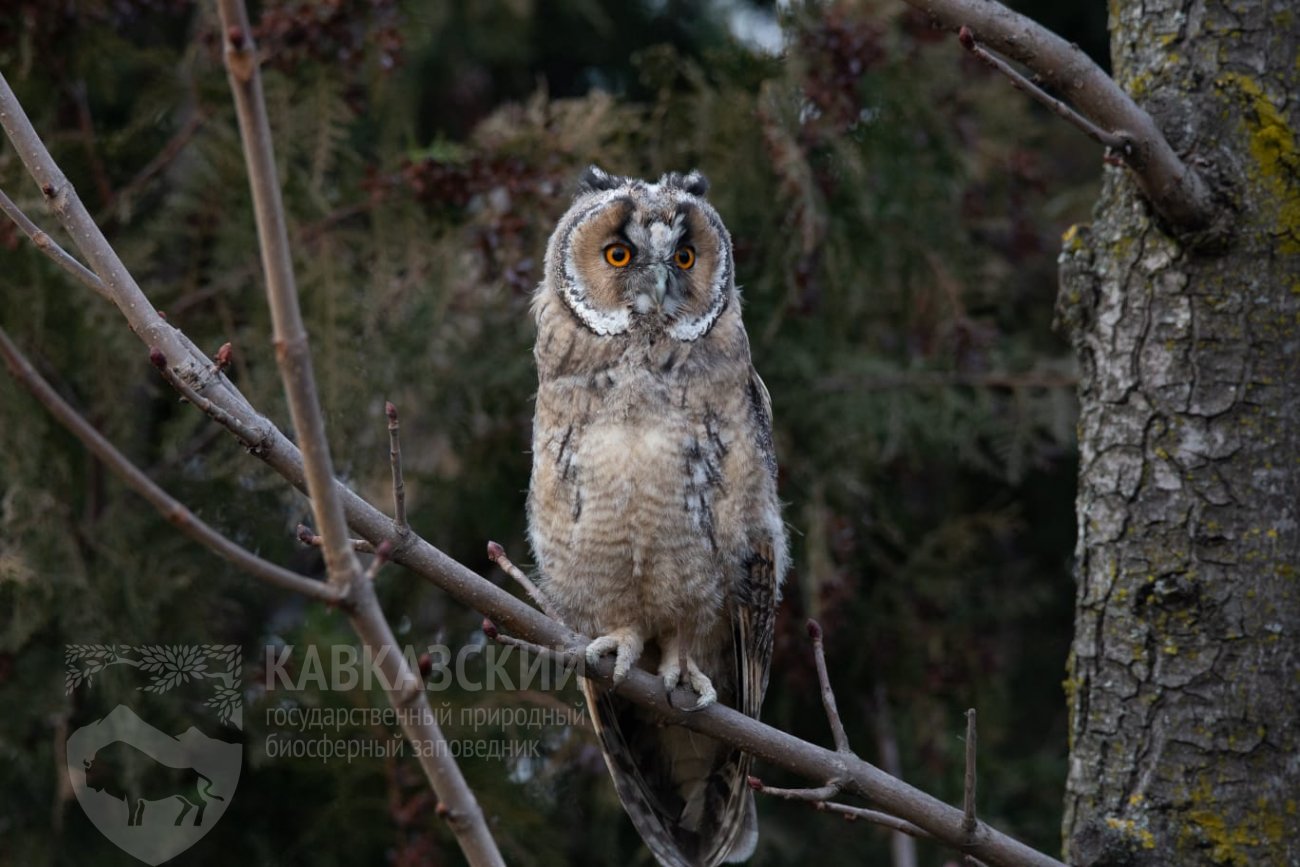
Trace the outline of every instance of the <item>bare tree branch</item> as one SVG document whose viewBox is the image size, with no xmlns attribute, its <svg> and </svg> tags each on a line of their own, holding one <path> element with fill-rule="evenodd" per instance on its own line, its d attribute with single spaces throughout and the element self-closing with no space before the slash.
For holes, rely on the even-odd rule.
<svg viewBox="0 0 1300 867">
<path fill-rule="evenodd" d="M 313 533 L 305 524 L 298 524 L 296 530 L 296 536 L 302 544 L 312 547 L 320 547 L 324 544 L 322 537 Z M 359 539 L 350 539 L 354 551 L 361 553 L 376 554 L 376 547 L 367 540 Z"/>
<path fill-rule="evenodd" d="M 32 240 L 36 247 L 77 280 L 106 299 L 110 297 L 102 282 L 97 276 L 69 254 L 31 220 L 4 192 L 0 190 L 0 209 Z"/>
<path fill-rule="evenodd" d="M 147 299 L 37 135 L 6 79 L 0 74 L 0 123 L 59 221 L 72 238 L 138 337 L 152 350 L 160 351 L 174 375 L 222 412 L 208 414 L 218 422 L 226 421 L 241 440 L 255 430 L 253 453 L 292 475 L 295 488 L 309 492 L 302 454 L 266 419 L 184 334 L 167 323 Z M 389 701 L 398 710 L 404 735 L 415 745 L 419 762 L 434 792 L 446 806 L 445 817 L 472 866 L 504 864 L 478 804 L 453 757 L 416 676 L 401 653 L 388 652 L 378 655 Z M 392 630 L 381 612 L 372 582 L 353 580 L 346 602 L 353 628 L 368 649 L 398 646 Z M 330 475 L 325 486 L 337 492 L 347 490 Z M 341 545 L 355 559 L 345 532 Z M 391 531 L 391 520 L 381 535 Z"/>
<path fill-rule="evenodd" d="M 235 104 L 249 178 L 269 306 L 272 316 L 276 359 L 305 464 L 310 501 L 324 543 L 323 549 L 329 581 L 346 589 L 358 578 L 361 569 L 350 544 L 342 509 L 333 490 L 334 475 L 315 381 L 310 348 L 300 311 L 271 136 L 251 27 L 243 0 L 217 0 L 225 38 L 225 60 Z"/>
<path fill-rule="evenodd" d="M 487 546 L 487 556 L 519 585 L 540 608 L 550 616 L 557 619 L 554 611 L 545 596 L 531 579 L 510 560 L 502 546 L 494 541 L 488 541 Z"/>
<path fill-rule="evenodd" d="M 959 42 L 970 53 L 1005 76 L 1015 88 L 1025 93 L 1082 131 L 1096 142 L 1122 154 L 1132 143 L 1124 136 L 1114 134 L 1101 129 L 1060 100 L 1051 96 L 1007 62 L 979 45 L 969 27 L 963 25 L 959 31 Z"/>
<path fill-rule="evenodd" d="M 956 32 L 967 26 L 975 39 L 994 48 L 999 53 L 1023 64 L 1055 91 L 1064 95 L 1100 131 L 1123 141 L 1117 151 L 1152 205 L 1178 231 L 1195 234 L 1216 228 L 1222 217 L 1203 177 L 1179 158 L 1152 118 L 1133 101 L 1118 84 L 1078 48 L 1042 26 L 992 0 L 904 0 L 944 28 Z"/>
<path fill-rule="evenodd" d="M 292 572 L 251 553 L 204 522 L 178 501 L 173 498 L 134 465 L 60 396 L 36 370 L 0 327 L 0 352 L 14 378 L 46 407 L 53 416 L 82 442 L 85 447 L 184 534 L 248 573 L 270 584 L 332 605 L 341 602 L 341 595 L 335 587 Z"/>
<path fill-rule="evenodd" d="M 1063 867 L 1062 863 L 979 822 L 972 839 L 962 831 L 963 812 L 894 778 L 856 756 L 811 744 L 718 703 L 696 712 L 674 708 L 656 676 L 636 668 L 615 689 L 621 696 L 657 714 L 664 722 L 685 727 L 747 751 L 761 759 L 821 785 L 836 780 L 844 789 L 917 826 L 944 844 L 1002 867 Z M 108 288 L 116 304 L 145 344 L 165 352 L 172 369 L 187 382 L 204 385 L 203 394 L 243 428 L 260 432 L 255 455 L 300 490 L 308 490 L 303 454 L 268 420 L 262 416 L 185 335 L 165 322 L 149 303 L 104 238 L 30 126 L 6 81 L 0 76 L 0 121 L 61 221 Z M 589 641 L 454 560 L 412 532 L 399 538 L 389 517 L 336 480 L 332 480 L 350 527 L 373 544 L 392 543 L 394 559 L 515 635 L 575 664 Z M 421 763 L 466 853 L 488 851 L 496 858 L 472 863 L 501 863 L 475 803 L 454 762 L 434 760 L 435 749 L 421 750 Z M 426 698 L 400 654 L 384 654 L 384 673 L 391 684 L 407 684 L 388 693 L 395 706 L 419 708 L 419 721 L 403 726 L 406 737 L 441 740 Z M 349 598 L 355 609 L 353 623 L 368 646 L 393 636 L 374 599 L 372 583 L 357 581 Z M 612 687 L 612 658 L 586 668 L 586 674 Z M 466 841 L 486 837 L 481 850 Z"/>
<path fill-rule="evenodd" d="M 807 623 L 807 630 L 813 642 L 815 663 L 823 706 L 831 728 L 834 744 L 838 752 L 852 754 L 845 728 L 839 714 L 833 690 L 830 682 L 825 658 L 823 632 L 818 622 L 810 618 Z"/>
<path fill-rule="evenodd" d="M 299 441 L 309 497 L 321 534 L 329 582 L 342 589 L 351 604 L 351 623 L 367 648 L 394 650 L 398 644 L 376 598 L 372 580 L 360 580 L 360 563 L 353 548 L 336 486 L 306 331 L 301 316 L 256 49 L 244 0 L 217 0 L 226 39 L 225 58 L 247 165 L 272 320 L 277 363 Z M 468 861 L 476 867 L 505 865 L 478 804 L 435 721 L 423 685 L 401 653 L 382 654 L 390 702 L 400 710 L 417 710 L 418 722 L 409 721 L 410 713 L 399 713 L 402 727 L 422 758 L 424 769 Z M 375 571 L 386 561 L 392 541 L 376 542 Z"/>
</svg>

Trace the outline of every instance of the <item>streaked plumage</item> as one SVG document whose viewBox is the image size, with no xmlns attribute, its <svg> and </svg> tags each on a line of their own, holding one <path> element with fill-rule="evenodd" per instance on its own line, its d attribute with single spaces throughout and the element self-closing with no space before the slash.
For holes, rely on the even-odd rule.
<svg viewBox="0 0 1300 867">
<path fill-rule="evenodd" d="M 545 277 L 532 302 L 538 328 L 535 356 L 539 374 L 528 511 L 531 541 L 545 594 L 567 625 L 594 638 L 588 656 L 616 653 L 616 677 L 636 664 L 663 677 L 668 690 L 681 679 L 706 704 L 715 699 L 757 718 L 767 682 L 775 607 L 786 566 L 786 539 L 778 505 L 769 395 L 752 366 L 734 278 L 731 238 L 704 196 L 708 185 L 698 173 L 665 176 L 655 183 L 613 176 L 592 166 L 548 244 Z M 616 695 L 584 685 L 618 795 L 650 849 L 663 865 L 709 865 L 746 859 L 753 851 L 757 830 L 746 756 L 679 727 L 663 726 Z"/>
</svg>

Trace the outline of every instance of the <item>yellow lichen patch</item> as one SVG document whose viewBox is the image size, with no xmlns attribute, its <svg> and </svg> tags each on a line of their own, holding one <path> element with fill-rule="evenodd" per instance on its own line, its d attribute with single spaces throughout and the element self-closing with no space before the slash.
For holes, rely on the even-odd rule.
<svg viewBox="0 0 1300 867">
<path fill-rule="evenodd" d="M 1252 78 L 1238 73 L 1225 73 L 1216 80 L 1220 86 L 1233 88 L 1240 93 L 1250 108 L 1243 121 L 1255 170 L 1251 179 L 1269 200 L 1275 211 L 1280 239 L 1279 251 L 1285 254 L 1300 254 L 1300 187 L 1294 179 L 1300 176 L 1300 154 L 1295 135 L 1285 119 Z"/>
<path fill-rule="evenodd" d="M 1150 850 L 1155 848 L 1155 837 L 1147 828 L 1139 826 L 1133 819 L 1122 819 L 1114 817 L 1106 817 L 1106 823 L 1108 827 L 1134 840 L 1144 849 Z"/>
<path fill-rule="evenodd" d="M 1209 779 L 1203 777 L 1190 795 L 1190 808 L 1187 813 L 1188 824 L 1180 835 L 1180 844 L 1209 845 L 1213 862 L 1217 864 L 1246 867 L 1253 864 L 1269 863 L 1268 852 L 1275 851 L 1284 838 L 1286 826 L 1283 810 L 1275 808 L 1272 801 L 1266 797 L 1258 798 L 1253 808 L 1238 820 L 1227 818 L 1217 802 Z M 1285 809 L 1291 809 L 1289 801 Z"/>
<path fill-rule="evenodd" d="M 1083 249 L 1084 245 L 1083 232 L 1086 227 L 1076 223 L 1071 225 L 1062 235 L 1061 241 L 1063 248 L 1063 252 L 1070 253 L 1076 253 Z"/>
</svg>

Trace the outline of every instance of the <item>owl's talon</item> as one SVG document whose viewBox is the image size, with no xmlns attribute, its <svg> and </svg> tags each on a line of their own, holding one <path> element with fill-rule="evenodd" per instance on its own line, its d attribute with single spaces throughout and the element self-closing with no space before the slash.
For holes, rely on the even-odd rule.
<svg viewBox="0 0 1300 867">
<path fill-rule="evenodd" d="M 612 676 L 613 682 L 618 684 L 625 680 L 631 669 L 640 657 L 645 641 L 636 629 L 629 627 L 617 629 L 590 642 L 585 650 L 585 658 L 588 665 L 596 665 L 600 658 L 607 653 L 615 652 L 615 665 Z"/>
<path fill-rule="evenodd" d="M 703 673 L 693 660 L 687 657 L 685 661 L 687 685 L 697 694 L 698 699 L 695 705 L 684 710 L 690 711 L 702 710 L 717 701 L 717 693 L 708 676 Z M 661 664 L 659 672 L 664 684 L 666 692 L 670 695 L 682 680 L 682 667 L 680 658 L 673 654 L 668 654 Z"/>
</svg>

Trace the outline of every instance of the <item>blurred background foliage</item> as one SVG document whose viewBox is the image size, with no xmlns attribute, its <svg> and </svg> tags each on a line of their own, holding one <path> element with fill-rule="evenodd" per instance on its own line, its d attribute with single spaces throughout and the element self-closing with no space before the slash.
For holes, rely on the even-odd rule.
<svg viewBox="0 0 1300 867">
<path fill-rule="evenodd" d="M 893 739 L 905 779 L 953 803 L 960 799 L 963 709 L 980 709 L 981 817 L 1049 851 L 1056 851 L 1066 748 L 1062 675 L 1072 621 L 1074 368 L 1065 343 L 1051 331 L 1057 236 L 1091 207 L 1099 155 L 1081 136 L 1027 102 L 900 2 L 489 0 L 433 4 L 408 0 L 269 0 L 253 8 L 302 291 L 337 467 L 376 504 L 389 502 L 383 400 L 401 408 L 411 523 L 433 543 L 497 581 L 483 550 L 492 538 L 526 564 L 523 518 L 533 387 L 529 302 L 548 234 L 586 163 L 641 176 L 700 167 L 734 238 L 755 360 L 771 391 L 795 563 L 782 613 L 766 721 L 827 744 L 804 622 L 811 615 L 824 623 L 833 678 L 856 751 L 875 762 Z M 61 658 L 66 643 L 240 643 L 248 661 L 244 779 L 224 821 L 175 864 L 462 864 L 412 761 L 267 758 L 268 707 L 382 705 L 380 693 L 268 692 L 258 686 L 265 645 L 355 642 L 342 616 L 263 589 L 181 537 L 103 470 L 12 381 L 0 378 L 0 704 L 0 864 L 135 863 L 90 828 L 57 765 L 61 732 L 103 715 L 123 686 L 64 696 Z M 213 8 L 180 0 L 0 1 L 0 66 L 68 175 L 155 304 L 204 348 L 234 343 L 233 379 L 263 411 L 288 427 L 271 348 L 247 188 Z M 321 565 L 292 539 L 305 502 L 163 385 L 114 309 L 66 279 L 10 226 L 0 227 L 0 321 L 68 399 L 166 488 L 245 546 L 308 573 Z M 589 731 L 478 730 L 455 717 L 450 737 L 540 740 L 542 760 L 467 759 L 463 764 L 512 865 L 651 864 L 619 808 Z M 886 863 L 887 836 L 790 803 L 763 800 L 758 866 L 835 859 Z M 403 642 L 461 647 L 483 642 L 479 616 L 392 566 L 382 574 L 384 602 Z M 563 693 L 451 690 L 433 696 L 447 708 L 573 705 L 573 688 Z M 1105 21 L 1035 0 L 1021 7 L 1103 57 Z M 11 148 L 0 151 L 0 186 L 49 229 L 55 227 Z M 922 864 L 939 865 L 951 856 L 922 846 Z M 341 737 L 388 739 L 391 732 L 359 729 Z M 760 767 L 768 783 L 795 783 Z"/>
</svg>

